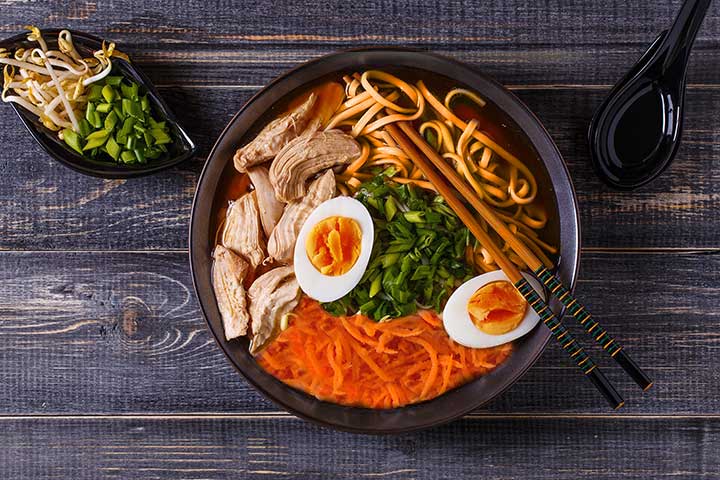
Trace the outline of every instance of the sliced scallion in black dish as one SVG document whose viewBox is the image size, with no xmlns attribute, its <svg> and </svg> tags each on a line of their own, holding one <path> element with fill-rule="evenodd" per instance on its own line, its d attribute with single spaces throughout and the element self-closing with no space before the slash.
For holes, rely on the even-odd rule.
<svg viewBox="0 0 720 480">
<path fill-rule="evenodd" d="M 98 82 L 90 85 L 84 118 L 79 120 L 79 132 L 64 128 L 61 135 L 66 144 L 79 153 L 93 159 L 113 161 L 125 164 L 143 164 L 156 159 L 168 151 L 167 147 L 172 141 L 166 122 L 156 117 L 146 93 L 142 93 L 139 85 L 120 76 L 109 76 Z"/>
<path fill-rule="evenodd" d="M 79 153 L 64 142 L 58 135 L 68 125 L 50 128 L 38 114 L 35 108 L 28 109 L 16 103 L 10 103 L 30 134 L 45 151 L 55 160 L 72 169 L 84 174 L 104 178 L 130 178 L 152 174 L 176 165 L 192 157 L 197 152 L 197 147 L 179 123 L 176 117 L 147 76 L 128 58 L 124 58 L 113 54 L 110 76 L 121 77 L 127 81 L 137 83 L 142 93 L 147 95 L 153 118 L 165 123 L 172 142 L 164 145 L 168 150 L 158 158 L 144 163 L 125 163 L 116 161 L 104 155 L 93 158 Z M 97 37 L 86 33 L 70 30 L 72 41 L 80 57 L 89 58 L 108 47 L 108 43 Z M 0 41 L 0 49 L 13 55 L 16 51 L 24 49 L 28 51 L 38 47 L 38 42 L 29 38 L 27 34 L 20 34 Z M 67 36 L 67 30 L 51 29 L 44 29 L 39 31 L 45 39 L 48 49 L 58 49 L 57 40 L 60 35 Z M 83 103 L 78 109 L 77 120 L 84 118 L 86 105 Z M 79 137 L 79 129 L 72 128 Z M 33 29 L 32 35 L 36 36 L 38 31 Z"/>
</svg>

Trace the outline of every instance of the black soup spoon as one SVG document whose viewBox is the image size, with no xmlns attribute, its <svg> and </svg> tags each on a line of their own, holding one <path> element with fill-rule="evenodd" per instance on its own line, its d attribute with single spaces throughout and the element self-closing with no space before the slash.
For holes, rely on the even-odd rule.
<svg viewBox="0 0 720 480">
<path fill-rule="evenodd" d="M 596 112 L 590 124 L 589 139 L 592 160 L 598 175 L 612 187 L 625 190 L 634 189 L 654 179 L 670 164 L 678 149 L 681 137 L 687 66 L 692 44 L 712 0 L 687 0 L 683 5 L 671 29 L 662 33 L 653 43 L 623 79 L 615 85 L 610 94 Z"/>
</svg>

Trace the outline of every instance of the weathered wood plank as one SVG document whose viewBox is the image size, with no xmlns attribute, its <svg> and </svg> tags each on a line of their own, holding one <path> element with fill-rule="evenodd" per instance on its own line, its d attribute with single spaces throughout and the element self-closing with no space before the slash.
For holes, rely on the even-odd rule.
<svg viewBox="0 0 720 480">
<path fill-rule="evenodd" d="M 168 2 L 158 2 L 151 7 L 134 8 L 131 0 L 103 5 L 99 12 L 95 2 L 75 2 L 69 9 L 63 4 L 47 2 L 35 5 L 34 21 L 42 26 L 66 26 L 91 32 L 116 42 L 162 84 L 167 78 L 191 83 L 263 85 L 280 71 L 326 53 L 364 46 L 410 46 L 449 55 L 477 66 L 504 83 L 514 85 L 580 84 L 605 85 L 614 83 L 670 21 L 680 2 L 667 0 L 649 7 L 639 0 L 620 4 L 607 0 L 563 9 L 559 4 L 534 5 L 523 2 L 443 2 L 443 6 L 420 2 L 406 2 L 391 5 L 383 2 L 361 2 L 349 6 L 339 2 L 322 5 L 323 22 L 316 22 L 315 12 L 302 3 L 272 2 L 243 2 L 243 21 L 225 11 L 234 9 L 218 2 L 190 2 L 179 9 L 193 14 L 178 16 Z M 720 62 L 717 44 L 720 40 L 720 9 L 712 6 L 696 43 L 692 59 L 689 80 L 696 84 L 718 84 L 717 69 Z M 4 24 L 0 25 L 0 32 L 17 33 L 28 20 L 27 13 L 19 2 L 3 6 Z M 488 11 L 496 11 L 503 22 L 494 21 Z M 381 22 L 367 21 L 371 18 L 383 18 Z"/>
<path fill-rule="evenodd" d="M 194 87 L 164 88 L 163 93 L 201 147 L 200 156 L 178 168 L 146 178 L 125 181 L 88 178 L 69 171 L 54 162 L 35 145 L 9 109 L 4 109 L 0 118 L 0 145 L 12 146 L 12 153 L 0 157 L 0 170 L 4 175 L 0 187 L 0 223 L 3 227 L 0 249 L 171 249 L 187 247 L 187 225 L 196 179 L 206 154 L 226 123 L 255 90 L 240 88 L 211 89 Z M 720 108 L 720 89 L 691 90 L 687 97 L 685 138 L 675 163 L 664 176 L 637 192 L 615 192 L 604 186 L 591 169 L 586 143 L 586 127 L 594 109 L 602 100 L 604 91 L 569 88 L 552 90 L 517 90 L 518 94 L 539 116 L 555 139 L 571 170 L 580 202 L 584 246 L 607 248 L 664 247 L 702 248 L 720 246 L 714 223 L 720 197 L 720 132 L 708 124 Z"/>
<path fill-rule="evenodd" d="M 200 314 L 192 289 L 185 253 L 120 253 L 0 252 L 0 366 L 0 414 L 263 412 L 280 410 L 259 395 L 234 372 L 212 339 Z M 657 413 L 720 414 L 720 398 L 708 394 L 710 386 L 720 384 L 720 373 L 710 366 L 720 362 L 720 316 L 717 311 L 720 294 L 716 276 L 720 265 L 720 254 L 614 254 L 592 253 L 585 255 L 578 295 L 656 379 L 656 386 L 644 395 L 610 360 L 585 338 L 584 342 L 628 400 L 621 414 Z M 537 365 L 515 386 L 485 409 L 492 413 L 609 413 L 606 404 L 558 348 L 552 344 Z M 648 278 L 639 285 L 637 278 Z"/>
<path fill-rule="evenodd" d="M 596 87 L 613 85 L 640 56 L 647 45 L 626 44 L 593 46 L 572 46 L 523 45 L 511 44 L 488 47 L 472 44 L 449 45 L 445 43 L 416 45 L 412 47 L 450 57 L 467 63 L 511 87 L 519 86 L 578 85 Z M 323 55 L 350 48 L 357 48 L 356 44 L 270 45 L 243 45 L 229 49 L 225 45 L 181 44 L 169 46 L 163 44 L 148 48 L 144 45 L 123 47 L 152 79 L 162 86 L 169 83 L 185 85 L 265 85 L 281 72 Z M 699 44 L 694 47 L 690 62 L 688 78 L 691 89 L 699 86 L 718 85 L 717 69 L 720 64 L 720 52 L 716 46 Z M 393 42 L 397 46 L 408 46 L 401 42 Z"/>
<path fill-rule="evenodd" d="M 119 478 L 126 480 L 155 479 L 296 478 L 300 479 L 373 478 L 413 479 L 490 478 L 517 479 L 533 478 L 574 479 L 665 478 L 681 479 L 716 478 L 720 475 L 720 420 L 716 418 L 501 418 L 466 419 L 421 433 L 381 437 L 344 434 L 305 424 L 296 419 L 240 418 L 171 418 L 53 418 L 7 419 L 0 420 L 0 476 L 7 480 L 84 479 Z"/>
<path fill-rule="evenodd" d="M 31 21 L 44 26 L 65 26 L 94 32 L 139 45 L 180 42 L 237 44 L 306 44 L 310 43 L 383 44 L 390 42 L 417 44 L 432 42 L 490 45 L 521 44 L 586 45 L 621 44 L 632 42 L 647 43 L 649 37 L 668 27 L 682 3 L 677 0 L 662 0 L 649 5 L 641 0 L 621 2 L 602 0 L 569 6 L 558 0 L 539 3 L 533 2 L 493 0 L 482 2 L 455 0 L 443 2 L 422 2 L 406 0 L 391 2 L 368 0 L 349 3 L 336 0 L 319 4 L 309 4 L 303 1 L 248 1 L 237 4 L 231 2 L 194 0 L 183 2 L 168 0 L 146 3 L 124 0 L 100 5 L 92 1 L 81 0 L 70 3 L 52 1 L 34 5 L 30 16 L 25 2 L 6 2 L 3 6 L 2 32 L 15 32 Z M 698 41 L 717 42 L 720 29 L 720 7 L 712 4 Z"/>
</svg>

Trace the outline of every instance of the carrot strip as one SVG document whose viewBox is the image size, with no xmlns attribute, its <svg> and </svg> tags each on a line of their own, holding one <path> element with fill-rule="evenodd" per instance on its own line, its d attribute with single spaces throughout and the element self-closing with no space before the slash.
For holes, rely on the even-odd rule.
<svg viewBox="0 0 720 480">
<path fill-rule="evenodd" d="M 283 368 L 282 364 L 281 364 L 274 359 L 271 354 L 267 353 L 264 356 L 264 361 L 266 361 L 273 369 L 278 370 L 282 370 Z"/>
<path fill-rule="evenodd" d="M 336 352 L 331 347 L 326 350 L 327 354 L 327 359 L 333 371 L 333 380 L 332 389 L 333 393 L 337 392 L 342 384 L 342 374 L 340 369 L 335 359 Z"/>
<path fill-rule="evenodd" d="M 441 359 L 441 363 L 445 365 L 445 369 L 443 373 L 442 382 L 441 386 L 440 391 L 447 391 L 450 378 L 453 366 L 453 361 L 451 356 L 444 356 Z"/>
<path fill-rule="evenodd" d="M 425 348 L 429 355 L 431 364 L 429 373 L 421 391 L 421 397 L 425 398 L 430 390 L 431 387 L 436 378 L 438 369 L 438 363 L 437 352 L 430 343 L 422 339 L 411 338 L 410 341 L 421 345 Z"/>
<path fill-rule="evenodd" d="M 347 319 L 343 318 L 342 317 L 341 321 L 347 332 L 354 338 L 359 342 L 368 344 L 373 345 L 377 345 L 377 342 L 371 339 L 363 337 L 362 333 L 358 330 L 352 325 L 350 323 Z"/>
<path fill-rule="evenodd" d="M 263 369 L 290 386 L 324 400 L 341 404 L 371 408 L 394 408 L 431 399 L 486 373 L 507 359 L 512 351 L 512 344 L 487 349 L 471 349 L 455 343 L 445 333 L 440 318 L 432 311 L 421 311 L 414 315 L 379 324 L 364 316 L 332 317 L 315 301 L 304 296 L 294 311 L 293 322 L 256 359 Z"/>
<path fill-rule="evenodd" d="M 372 370 L 380 379 L 387 382 L 391 381 L 390 377 L 375 363 L 367 351 L 363 350 L 360 346 L 356 345 L 355 342 L 351 342 L 351 347 L 358 355 Z"/>
</svg>

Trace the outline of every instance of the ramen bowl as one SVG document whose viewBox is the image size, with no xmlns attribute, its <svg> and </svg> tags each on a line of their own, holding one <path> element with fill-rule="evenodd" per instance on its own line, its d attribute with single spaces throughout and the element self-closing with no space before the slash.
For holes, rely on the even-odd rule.
<svg viewBox="0 0 720 480">
<path fill-rule="evenodd" d="M 431 427 L 454 420 L 494 399 L 519 379 L 538 359 L 550 338 L 549 329 L 539 324 L 527 335 L 515 341 L 511 357 L 489 373 L 431 400 L 394 409 L 373 409 L 345 406 L 324 401 L 292 388 L 264 371 L 249 352 L 247 339 L 225 341 L 221 316 L 213 290 L 211 275 L 218 197 L 236 149 L 247 142 L 271 119 L 284 109 L 293 96 L 323 81 L 366 69 L 382 69 L 424 80 L 428 84 L 443 82 L 465 87 L 479 93 L 498 113 L 494 121 L 501 129 L 499 136 L 513 140 L 515 152 L 533 160 L 528 164 L 538 178 L 539 192 L 549 207 L 553 240 L 559 248 L 556 264 L 557 274 L 566 285 L 574 286 L 579 262 L 579 231 L 577 203 L 570 177 L 560 153 L 540 121 L 517 97 L 495 81 L 463 63 L 433 54 L 414 50 L 381 48 L 349 51 L 328 55 L 304 64 L 282 75 L 260 91 L 245 104 L 225 128 L 212 150 L 199 180 L 192 211 L 190 230 L 190 259 L 194 285 L 204 316 L 219 346 L 239 373 L 270 400 L 295 415 L 322 425 L 346 431 L 368 433 L 398 433 Z M 560 311 L 559 304 L 551 304 L 555 311 Z"/>
</svg>

